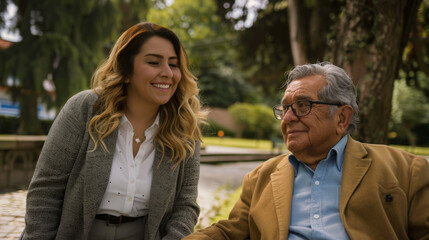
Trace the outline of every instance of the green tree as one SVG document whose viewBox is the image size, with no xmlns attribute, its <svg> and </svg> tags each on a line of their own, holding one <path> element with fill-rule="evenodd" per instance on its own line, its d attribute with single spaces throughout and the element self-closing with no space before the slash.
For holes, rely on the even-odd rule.
<svg viewBox="0 0 429 240">
<path fill-rule="evenodd" d="M 221 107 L 226 108 L 236 102 L 255 102 L 261 100 L 257 95 L 257 90 L 243 80 L 240 74 L 235 69 L 235 62 L 236 46 L 235 35 L 228 26 L 216 13 L 217 6 L 215 0 L 175 0 L 173 4 L 169 6 L 162 5 L 161 7 L 151 9 L 148 14 L 148 20 L 152 21 L 170 28 L 175 31 L 183 43 L 189 57 L 191 69 L 198 78 L 201 90 L 201 94 L 204 104 L 213 107 Z"/>
<path fill-rule="evenodd" d="M 201 89 L 201 97 L 204 104 L 213 107 L 227 108 L 234 103 L 239 102 L 255 103 L 260 101 L 259 97 L 253 87 L 245 82 L 240 76 L 227 67 L 221 68 L 214 68 L 204 71 L 198 76 L 199 80 L 199 86 Z"/>
<path fill-rule="evenodd" d="M 418 125 L 425 124 L 429 123 L 429 105 L 428 100 L 425 96 L 423 92 L 415 88 L 411 87 L 407 85 L 405 79 L 400 80 L 396 81 L 393 93 L 392 106 L 392 119 L 393 123 L 401 126 L 405 133 L 411 146 L 415 147 L 418 139 L 418 134 L 414 133 L 412 129 Z M 424 78 L 421 73 L 419 77 Z"/>
<path fill-rule="evenodd" d="M 170 6 L 160 5 L 162 7 L 157 7 L 150 9 L 147 17 L 148 21 L 154 22 L 172 29 L 179 37 L 188 53 L 192 70 L 198 75 L 199 71 L 210 68 L 216 65 L 217 60 L 222 59 L 222 56 L 226 56 L 224 59 L 231 55 L 230 49 L 233 49 L 233 36 L 231 36 L 231 32 L 226 24 L 222 22 L 220 17 L 215 14 L 217 7 L 214 0 L 175 0 Z"/>
<path fill-rule="evenodd" d="M 60 1 L 53 0 L 39 1 L 9 0 L 18 7 L 14 29 L 17 30 L 22 38 L 20 42 L 15 43 L 1 54 L 0 79 L 0 84 L 5 85 L 5 80 L 9 75 L 14 81 L 11 93 L 14 100 L 18 101 L 20 105 L 20 121 L 19 134 L 40 134 L 40 122 L 37 117 L 37 104 L 40 98 L 50 99 L 43 87 L 45 79 L 55 85 L 55 96 L 52 102 L 58 107 L 62 106 L 70 95 L 88 87 L 91 74 L 104 56 L 104 48 L 107 42 L 111 42 L 118 29 L 120 13 L 116 4 L 112 1 L 99 0 L 85 1 L 64 0 Z M 2 1 L 2 17 L 4 13 L 4 1 Z"/>
<path fill-rule="evenodd" d="M 401 65 L 404 48 L 409 39 L 409 35 L 412 28 L 416 23 L 417 15 L 421 0 L 402 0 L 385 2 L 372 0 L 362 0 L 358 1 L 348 0 L 337 27 L 332 49 L 332 62 L 344 68 L 351 76 L 359 91 L 360 121 L 361 125 L 358 130 L 359 139 L 367 142 L 380 143 L 387 143 L 388 124 L 391 112 L 393 84 Z"/>
<path fill-rule="evenodd" d="M 281 0 L 255 1 L 260 3 L 267 2 L 266 6 L 262 4 L 255 10 L 254 5 L 244 4 L 240 1 L 232 0 L 220 0 L 218 3 L 220 15 L 234 26 L 243 26 L 242 22 L 251 16 L 249 12 L 257 13 L 257 18 L 251 27 L 241 29 L 238 34 L 250 43 L 259 43 L 251 45 L 241 40 L 240 57 L 248 69 L 257 69 L 254 73 L 249 75 L 246 79 L 256 83 L 255 76 L 259 79 L 258 85 L 280 86 L 270 79 L 281 79 L 281 73 L 288 69 L 294 64 L 329 60 L 335 64 L 344 68 L 351 76 L 358 88 L 361 111 L 360 126 L 358 130 L 359 138 L 364 141 L 384 144 L 387 140 L 388 122 L 390 117 L 393 83 L 401 66 L 404 48 L 409 40 L 410 32 L 416 24 L 417 14 L 421 0 L 380 1 L 370 0 Z M 413 32 L 414 38 L 407 56 L 408 69 L 425 67 L 428 72 L 427 41 L 427 14 L 421 13 L 417 26 Z M 425 12 L 428 4 L 426 0 L 419 10 Z M 277 90 L 264 87 L 266 93 Z M 239 10 L 243 13 L 237 17 L 233 13 Z M 249 53 L 255 53 L 255 57 L 249 57 Z M 279 30 L 274 32 L 272 25 Z M 251 65 L 253 60 L 258 66 Z M 276 77 L 270 78 L 271 73 Z M 242 36 L 254 36 L 252 38 Z"/>
</svg>

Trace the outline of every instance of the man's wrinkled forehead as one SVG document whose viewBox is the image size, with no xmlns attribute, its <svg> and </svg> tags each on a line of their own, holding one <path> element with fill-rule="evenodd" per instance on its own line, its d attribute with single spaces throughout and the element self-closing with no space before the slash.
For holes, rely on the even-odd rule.
<svg viewBox="0 0 429 240">
<path fill-rule="evenodd" d="M 326 85 L 326 81 L 324 77 L 320 75 L 313 75 L 307 76 L 302 78 L 296 79 L 289 83 L 285 90 L 284 95 L 282 99 L 282 103 L 290 103 L 299 100 L 317 100 L 319 91 Z"/>
</svg>

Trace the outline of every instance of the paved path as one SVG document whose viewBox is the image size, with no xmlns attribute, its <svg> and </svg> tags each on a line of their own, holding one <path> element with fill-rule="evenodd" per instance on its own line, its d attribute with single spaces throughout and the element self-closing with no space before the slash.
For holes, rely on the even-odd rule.
<svg viewBox="0 0 429 240">
<path fill-rule="evenodd" d="M 210 214 L 213 205 L 218 203 L 224 199 L 228 194 L 240 186 L 245 173 L 251 170 L 262 162 L 241 162 L 239 163 L 231 163 L 211 165 L 212 164 L 201 164 L 200 172 L 199 195 L 197 200 L 201 207 L 200 222 L 200 226 L 207 226 L 208 222 L 207 218 Z M 24 223 L 26 190 L 22 190 L 4 193 L 0 193 L 0 240 L 14 240 L 18 239 L 24 227 Z M 242 149 L 222 147 L 214 147 L 210 146 L 205 151 L 216 152 L 232 152 L 236 153 L 242 151 L 248 153 L 254 151 L 249 149 Z"/>
<path fill-rule="evenodd" d="M 25 213 L 25 201 L 26 191 L 21 190 L 18 191 L 0 194 L 0 239 L 7 240 L 18 239 L 24 226 L 24 219 L 23 217 Z"/>
</svg>

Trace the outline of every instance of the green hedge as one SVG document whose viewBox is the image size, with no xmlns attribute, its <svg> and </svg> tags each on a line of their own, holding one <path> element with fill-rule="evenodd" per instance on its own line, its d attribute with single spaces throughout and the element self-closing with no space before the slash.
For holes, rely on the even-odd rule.
<svg viewBox="0 0 429 240">
<path fill-rule="evenodd" d="M 19 118 L 15 117 L 3 116 L 0 115 L 0 134 L 17 134 L 18 129 L 19 125 Z M 42 126 L 42 130 L 44 135 L 48 134 L 50 128 L 53 122 L 53 120 L 40 120 Z"/>
</svg>

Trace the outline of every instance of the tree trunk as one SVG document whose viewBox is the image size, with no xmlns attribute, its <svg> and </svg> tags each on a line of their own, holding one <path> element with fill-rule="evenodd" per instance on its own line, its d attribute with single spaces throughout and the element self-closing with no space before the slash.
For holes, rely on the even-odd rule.
<svg viewBox="0 0 429 240">
<path fill-rule="evenodd" d="M 308 63 L 314 63 L 320 61 L 324 61 L 326 57 L 326 53 L 330 51 L 329 45 L 327 43 L 327 34 L 331 31 L 331 27 L 334 23 L 330 15 L 338 15 L 343 5 L 340 0 L 330 1 L 320 0 L 313 2 L 298 0 L 288 0 L 289 32 L 290 44 L 293 57 L 294 65 L 300 65 Z"/>
<path fill-rule="evenodd" d="M 37 95 L 33 90 L 26 89 L 22 89 L 20 99 L 20 121 L 17 133 L 21 135 L 39 135 L 43 134 L 43 133 L 40 121 L 38 118 L 37 107 L 38 100 Z"/>
<path fill-rule="evenodd" d="M 346 8 L 338 27 L 336 38 L 332 46 L 332 63 L 342 67 L 349 73 L 358 90 L 360 114 L 360 125 L 358 131 L 358 138 L 362 141 L 374 143 L 387 143 L 388 123 L 390 118 L 393 87 L 393 82 L 397 74 L 405 44 L 408 40 L 411 27 L 415 22 L 418 8 L 422 0 L 398 0 L 394 1 L 386 0 L 382 1 L 368 0 L 347 0 Z"/>
<path fill-rule="evenodd" d="M 294 65 L 300 65 L 304 64 L 308 62 L 307 58 L 306 49 L 307 37 L 306 39 L 307 33 L 305 26 L 303 16 L 301 13 L 302 11 L 304 2 L 300 0 L 289 0 L 288 3 L 289 25 L 290 33 L 290 41 L 292 53 L 293 57 Z"/>
</svg>

